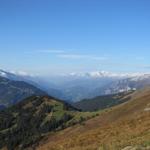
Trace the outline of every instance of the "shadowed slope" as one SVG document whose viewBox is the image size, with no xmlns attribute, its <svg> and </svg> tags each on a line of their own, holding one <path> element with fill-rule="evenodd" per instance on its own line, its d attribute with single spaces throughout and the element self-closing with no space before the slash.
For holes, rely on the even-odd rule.
<svg viewBox="0 0 150 150">
<path fill-rule="evenodd" d="M 10 80 L 6 78 L 0 76 L 0 105 L 9 106 L 15 104 L 20 101 L 30 96 L 35 95 L 45 95 L 47 94 L 38 88 L 30 84 L 23 81 L 16 81 Z"/>
<path fill-rule="evenodd" d="M 112 107 L 113 106 L 118 105 L 127 101 L 130 100 L 130 95 L 135 91 L 127 91 L 129 92 L 124 92 L 116 94 L 110 95 L 99 96 L 91 99 L 85 99 L 80 101 L 73 104 L 73 106 L 84 111 L 93 111 L 100 110 Z"/>
</svg>

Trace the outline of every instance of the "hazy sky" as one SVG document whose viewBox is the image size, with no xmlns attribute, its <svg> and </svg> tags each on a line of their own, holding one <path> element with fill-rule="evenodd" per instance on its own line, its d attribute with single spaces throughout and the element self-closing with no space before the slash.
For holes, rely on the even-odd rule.
<svg viewBox="0 0 150 150">
<path fill-rule="evenodd" d="M 21 70 L 29 72 L 36 72 L 44 74 L 57 73 L 89 71 L 102 70 L 117 72 L 140 72 L 138 71 L 150 72 L 150 0 L 0 0 L 0 68 L 10 70 Z"/>
</svg>

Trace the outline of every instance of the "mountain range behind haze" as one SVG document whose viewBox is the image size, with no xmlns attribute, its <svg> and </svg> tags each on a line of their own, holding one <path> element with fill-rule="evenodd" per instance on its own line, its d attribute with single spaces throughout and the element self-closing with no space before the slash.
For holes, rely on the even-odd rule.
<svg viewBox="0 0 150 150">
<path fill-rule="evenodd" d="M 46 93 L 54 97 L 70 102 L 70 103 L 79 101 L 85 99 L 93 98 L 97 96 L 109 95 L 123 92 L 133 90 L 137 90 L 150 85 L 150 74 L 139 73 L 123 74 L 118 74 L 101 71 L 101 72 L 78 73 L 75 73 L 63 75 L 59 75 L 54 77 L 50 76 L 46 78 L 45 78 L 38 76 L 30 76 L 20 75 L 1 70 L 0 71 L 0 75 L 1 79 L 0 83 L 1 87 L 0 89 L 2 94 L 4 86 L 5 85 L 7 85 L 7 93 L 5 93 L 6 97 L 7 98 L 4 98 L 4 95 L 0 97 L 1 103 L 1 105 L 8 105 L 9 103 L 5 103 L 2 99 L 8 99 L 8 101 L 12 101 L 10 103 L 14 103 L 17 102 L 17 99 L 22 99 L 27 97 L 25 96 L 28 96 L 36 94 Z M 21 97 L 17 95 L 17 98 L 15 95 L 19 92 L 16 90 L 21 90 L 23 91 L 18 93 L 23 96 Z M 15 97 L 15 99 L 10 96 L 11 92 Z M 27 86 L 26 90 L 24 87 Z"/>
</svg>

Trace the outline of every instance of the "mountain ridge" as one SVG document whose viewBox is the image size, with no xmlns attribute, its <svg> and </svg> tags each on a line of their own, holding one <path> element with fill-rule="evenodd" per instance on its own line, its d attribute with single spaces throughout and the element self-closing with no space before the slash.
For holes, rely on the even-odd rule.
<svg viewBox="0 0 150 150">
<path fill-rule="evenodd" d="M 150 74 L 148 73 L 114 73 L 103 71 L 94 71 L 96 72 L 78 73 L 65 74 L 63 75 L 61 74 L 57 76 L 53 77 L 52 76 L 46 77 L 42 77 L 38 76 L 32 77 L 17 76 L 14 74 L 10 74 L 11 76 L 10 77 L 14 79 L 15 77 L 15 80 L 22 80 L 31 84 L 39 88 L 49 94 L 60 99 L 67 100 L 65 101 L 72 102 L 76 102 L 85 99 L 93 98 L 97 96 L 107 95 L 130 91 L 131 90 L 138 90 L 150 85 Z M 8 73 L 4 71 L 0 74 L 4 73 Z M 8 75 L 9 77 L 9 72 Z"/>
<path fill-rule="evenodd" d="M 44 92 L 41 90 L 30 84 L 23 81 L 14 81 L 4 77 L 0 77 L 0 105 L 2 105 L 7 106 L 12 105 L 18 102 L 19 101 L 20 101 L 29 96 L 34 95 L 46 95 L 46 92 Z"/>
<path fill-rule="evenodd" d="M 129 92 L 125 92 L 109 95 L 100 96 L 90 99 L 84 99 L 78 102 L 73 103 L 73 105 L 74 107 L 82 110 L 83 111 L 96 111 L 101 110 L 112 107 L 116 105 L 118 105 L 122 103 L 126 102 L 130 100 L 130 97 L 134 91 L 127 91 Z"/>
<path fill-rule="evenodd" d="M 82 121 L 96 116 L 96 113 L 87 113 L 81 112 L 77 109 L 73 107 L 69 104 L 58 99 L 56 99 L 50 96 L 31 96 L 18 103 L 17 104 L 2 111 L 0 111 L 0 146 L 1 150 L 2 148 L 6 147 L 7 150 L 25 150 L 31 145 L 38 143 L 39 140 L 49 133 L 53 134 L 55 132 L 76 124 L 79 123 L 84 122 Z"/>
<path fill-rule="evenodd" d="M 84 72 L 74 73 L 76 72 L 68 74 L 64 75 L 65 76 L 83 77 L 94 77 L 92 78 L 97 77 L 97 78 L 104 77 L 115 77 L 126 78 L 139 77 L 146 76 L 150 76 L 150 73 L 139 73 L 141 72 L 137 73 L 139 72 L 131 73 L 116 73 L 105 71 L 95 71 L 91 72 Z"/>
</svg>

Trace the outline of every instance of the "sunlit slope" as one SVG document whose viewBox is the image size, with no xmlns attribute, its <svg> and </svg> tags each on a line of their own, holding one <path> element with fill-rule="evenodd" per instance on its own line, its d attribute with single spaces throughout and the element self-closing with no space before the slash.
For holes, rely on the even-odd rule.
<svg viewBox="0 0 150 150">
<path fill-rule="evenodd" d="M 118 150 L 127 149 L 131 150 L 135 149 L 139 149 L 150 150 L 150 140 L 150 89 L 148 88 L 136 92 L 131 95 L 131 100 L 125 103 L 106 110 L 101 113 L 101 115 L 95 118 L 88 121 L 83 125 L 77 125 L 73 127 L 68 128 L 63 131 L 59 132 L 55 135 L 49 135 L 48 139 L 44 142 L 42 141 L 37 149 L 40 150 Z"/>
</svg>

